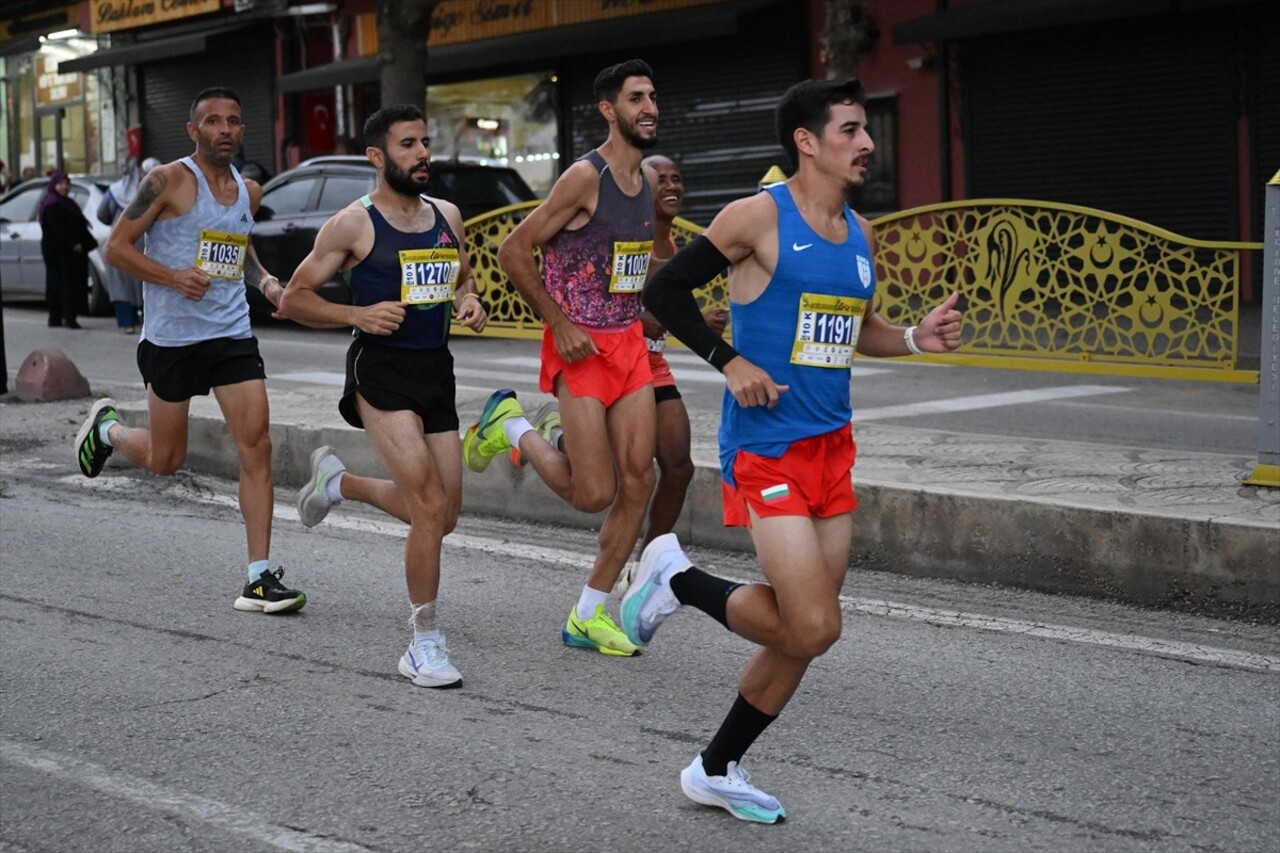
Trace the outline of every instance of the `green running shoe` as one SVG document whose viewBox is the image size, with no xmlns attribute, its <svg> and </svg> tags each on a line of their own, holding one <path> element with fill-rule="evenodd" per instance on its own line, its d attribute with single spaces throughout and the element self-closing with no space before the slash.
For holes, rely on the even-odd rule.
<svg viewBox="0 0 1280 853">
<path fill-rule="evenodd" d="M 632 656 L 640 654 L 640 649 L 631 642 L 606 613 L 604 605 L 597 605 L 594 616 L 588 620 L 580 620 L 577 615 L 576 606 L 571 610 L 565 627 L 562 631 L 562 640 L 565 645 L 576 648 L 594 649 L 608 656 Z"/>
<path fill-rule="evenodd" d="M 90 479 L 98 476 L 115 449 L 101 439 L 100 428 L 103 423 L 111 421 L 119 423 L 120 417 L 111 398 L 102 398 L 94 403 L 86 419 L 78 431 L 75 441 L 75 446 L 78 465 L 82 474 Z"/>
<path fill-rule="evenodd" d="M 469 469 L 477 473 L 483 472 L 494 457 L 511 449 L 502 426 L 511 417 L 524 416 L 523 410 L 516 398 L 516 392 L 508 388 L 497 389 L 488 399 L 479 420 L 467 429 L 462 444 L 464 460 Z"/>
</svg>

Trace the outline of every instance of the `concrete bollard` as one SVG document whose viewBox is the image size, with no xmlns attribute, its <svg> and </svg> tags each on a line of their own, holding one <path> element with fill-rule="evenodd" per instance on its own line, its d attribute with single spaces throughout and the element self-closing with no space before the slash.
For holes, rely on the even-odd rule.
<svg viewBox="0 0 1280 853">
<path fill-rule="evenodd" d="M 88 381 L 63 351 L 55 349 L 38 349 L 29 354 L 23 362 L 18 372 L 15 383 L 15 394 L 21 401 L 36 402 L 86 397 L 92 394 Z"/>
</svg>

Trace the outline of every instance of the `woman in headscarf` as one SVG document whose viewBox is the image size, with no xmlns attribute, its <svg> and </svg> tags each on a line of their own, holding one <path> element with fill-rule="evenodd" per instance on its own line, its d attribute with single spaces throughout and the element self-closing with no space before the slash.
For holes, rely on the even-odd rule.
<svg viewBox="0 0 1280 853">
<path fill-rule="evenodd" d="M 74 200 L 69 196 L 70 182 L 66 174 L 60 170 L 52 173 L 47 190 L 39 205 L 39 220 L 41 227 L 41 248 L 46 270 L 46 298 L 49 312 L 47 325 L 54 327 L 61 325 L 74 329 L 81 328 L 76 318 L 84 307 L 88 278 L 88 255 L 97 245 L 87 220 Z"/>
<path fill-rule="evenodd" d="M 118 327 L 127 334 L 134 334 L 138 332 L 143 301 L 143 288 L 141 280 L 128 276 L 108 263 L 106 270 L 106 287 L 115 310 Z M 108 225 L 113 225 L 118 216 L 133 200 L 144 177 L 151 169 L 160 164 L 156 158 L 148 158 L 139 166 L 132 156 L 127 163 L 121 177 L 110 185 L 103 203 L 98 212 L 99 220 Z"/>
</svg>

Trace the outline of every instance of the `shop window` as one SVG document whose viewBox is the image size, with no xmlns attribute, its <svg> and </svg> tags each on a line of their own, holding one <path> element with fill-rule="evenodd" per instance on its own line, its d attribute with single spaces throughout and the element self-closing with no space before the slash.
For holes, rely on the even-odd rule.
<svg viewBox="0 0 1280 853">
<path fill-rule="evenodd" d="M 897 95 L 891 96 L 869 97 L 866 107 L 868 131 L 875 146 L 865 184 L 851 194 L 851 204 L 862 215 L 869 218 L 899 210 L 896 147 Z"/>
<path fill-rule="evenodd" d="M 555 100 L 555 76 L 549 72 L 430 86 L 428 92 L 428 123 L 433 159 L 509 166 L 517 170 L 539 196 L 545 196 L 559 174 L 557 126 Z"/>
</svg>

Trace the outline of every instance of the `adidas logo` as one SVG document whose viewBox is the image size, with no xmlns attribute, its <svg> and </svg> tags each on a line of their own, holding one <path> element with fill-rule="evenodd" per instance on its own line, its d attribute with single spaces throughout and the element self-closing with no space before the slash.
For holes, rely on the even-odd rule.
<svg viewBox="0 0 1280 853">
<path fill-rule="evenodd" d="M 248 218 L 247 217 L 243 212 L 240 217 L 240 222 L 248 222 Z"/>
</svg>

